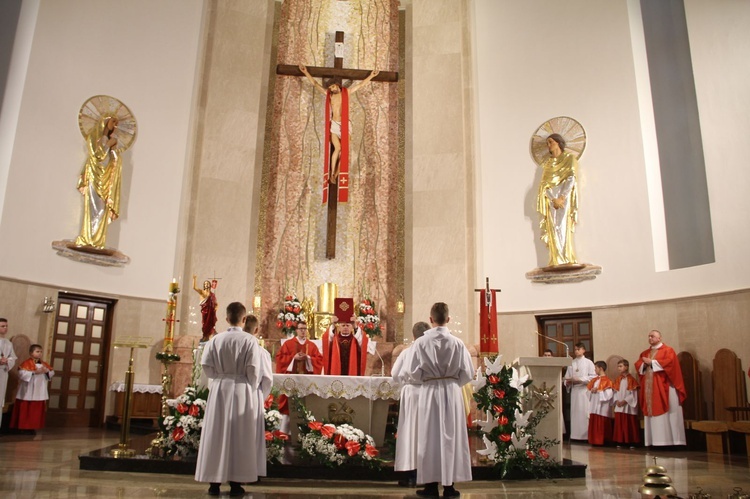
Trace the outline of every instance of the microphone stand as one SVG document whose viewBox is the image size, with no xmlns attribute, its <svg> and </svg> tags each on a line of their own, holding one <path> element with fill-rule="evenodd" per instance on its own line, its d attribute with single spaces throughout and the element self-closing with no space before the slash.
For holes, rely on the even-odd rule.
<svg viewBox="0 0 750 499">
<path fill-rule="evenodd" d="M 556 343 L 561 344 L 565 347 L 566 353 L 566 357 L 568 358 L 570 357 L 569 352 L 569 348 L 567 344 L 563 342 L 547 336 L 538 332 L 539 331 L 535 331 L 536 334 L 548 340 Z"/>
</svg>

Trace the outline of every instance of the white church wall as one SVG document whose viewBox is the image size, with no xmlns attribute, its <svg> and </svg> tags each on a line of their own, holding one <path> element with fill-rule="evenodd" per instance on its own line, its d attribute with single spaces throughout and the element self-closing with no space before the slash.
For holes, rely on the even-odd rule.
<svg viewBox="0 0 750 499">
<path fill-rule="evenodd" d="M 741 87 L 748 79 L 750 68 L 740 62 L 750 56 L 750 39 L 742 28 L 750 19 L 750 5 L 736 2 L 721 2 L 721 8 L 696 1 L 685 1 L 705 153 L 717 263 L 672 271 L 656 273 L 627 6 L 627 2 L 563 1 L 526 2 L 479 0 L 474 3 L 478 129 L 478 208 L 481 213 L 482 244 L 478 251 L 477 282 L 489 275 L 492 283 L 503 290 L 499 303 L 502 311 L 530 311 L 605 306 L 702 295 L 750 287 L 747 258 L 748 236 L 742 228 L 740 202 L 750 180 L 750 174 L 741 159 L 742 148 L 733 146 L 731 137 L 744 137 L 750 130 L 746 111 L 750 106 L 750 96 Z M 544 120 L 561 115 L 573 116 L 587 128 L 588 144 L 581 162 L 579 223 L 575 237 L 579 260 L 603 266 L 603 273 L 596 280 L 577 284 L 549 285 L 532 284 L 523 273 L 547 264 L 547 250 L 538 239 L 538 215 L 534 208 L 540 174 L 529 153 L 529 137 Z"/>
<path fill-rule="evenodd" d="M 180 201 L 187 156 L 196 67 L 200 41 L 203 4 L 200 0 L 141 1 L 92 0 L 73 2 L 42 2 L 39 7 L 14 140 L 0 232 L 0 275 L 7 278 L 93 292 L 163 300 L 174 271 Z M 76 238 L 80 225 L 82 199 L 75 187 L 85 156 L 84 142 L 78 129 L 77 114 L 82 102 L 97 94 L 113 95 L 128 105 L 138 119 L 138 141 L 124 154 L 121 217 L 110 228 L 107 244 L 130 256 L 132 262 L 123 268 L 106 268 L 74 262 L 56 255 L 49 245 L 54 240 Z"/>
</svg>

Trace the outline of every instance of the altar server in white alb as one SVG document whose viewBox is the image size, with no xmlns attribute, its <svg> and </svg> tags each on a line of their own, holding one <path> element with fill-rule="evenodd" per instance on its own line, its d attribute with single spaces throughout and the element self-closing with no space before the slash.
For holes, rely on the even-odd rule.
<svg viewBox="0 0 750 499">
<path fill-rule="evenodd" d="M 570 394 L 570 440 L 588 440 L 589 401 L 587 393 L 587 386 L 590 381 L 597 377 L 594 364 L 592 361 L 585 357 L 586 349 L 584 343 L 577 343 L 574 350 L 575 354 L 575 358 L 572 362 L 572 366 L 568 367 L 563 381 L 566 388 Z"/>
<path fill-rule="evenodd" d="M 209 394 L 197 460 L 195 480 L 210 483 L 209 495 L 220 495 L 220 483 L 229 482 L 232 496 L 245 495 L 241 483 L 253 483 L 266 474 L 266 456 L 263 400 L 270 394 L 272 382 L 272 372 L 256 338 L 242 330 L 245 319 L 246 309 L 240 302 L 232 302 L 227 308 L 227 321 L 230 325 L 229 329 L 212 337 L 204 348 L 201 362 L 203 369 L 209 380 Z"/>
<path fill-rule="evenodd" d="M 417 383 L 421 383 L 418 407 L 419 418 L 418 429 L 417 483 L 426 484 L 424 489 L 417 490 L 417 494 L 424 497 L 439 497 L 438 482 L 443 484 L 443 497 L 457 497 L 461 494 L 453 487 L 454 482 L 472 481 L 471 461 L 462 389 L 473 377 L 473 367 L 470 354 L 462 341 L 452 335 L 446 325 L 450 320 L 448 306 L 440 302 L 433 305 L 430 314 L 430 321 L 434 328 L 429 330 L 411 346 L 409 370 L 411 376 Z"/>
<path fill-rule="evenodd" d="M 406 348 L 398 357 L 392 369 L 391 373 L 394 380 L 401 385 L 399 404 L 399 411 L 394 468 L 397 471 L 407 472 L 406 478 L 399 481 L 399 486 L 412 487 L 416 486 L 417 452 L 417 432 L 419 393 L 420 384 L 414 380 L 407 368 L 411 365 L 411 355 L 414 350 L 413 348 Z M 412 331 L 414 340 L 420 339 L 431 326 L 425 322 L 417 322 L 413 327 Z"/>
<path fill-rule="evenodd" d="M 5 398 L 8 379 L 8 372 L 14 367 L 17 356 L 15 355 L 13 345 L 6 337 L 8 330 L 8 321 L 4 318 L 0 318 L 0 423 L 2 416 L 2 408 L 5 402 Z"/>
</svg>

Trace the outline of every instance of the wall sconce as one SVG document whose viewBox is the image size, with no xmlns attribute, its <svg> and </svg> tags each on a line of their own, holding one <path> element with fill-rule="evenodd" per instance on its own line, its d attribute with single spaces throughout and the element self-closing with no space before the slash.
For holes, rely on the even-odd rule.
<svg viewBox="0 0 750 499">
<path fill-rule="evenodd" d="M 256 295 L 253 300 L 253 309 L 255 310 L 259 310 L 261 307 L 261 297 L 260 295 Z"/>
<path fill-rule="evenodd" d="M 53 298 L 45 296 L 43 302 L 42 307 L 42 311 L 45 313 L 51 313 L 55 311 L 56 305 L 56 304 Z"/>
<path fill-rule="evenodd" d="M 405 311 L 405 305 L 402 297 L 397 301 L 396 308 L 397 312 L 401 314 L 403 314 Z"/>
</svg>

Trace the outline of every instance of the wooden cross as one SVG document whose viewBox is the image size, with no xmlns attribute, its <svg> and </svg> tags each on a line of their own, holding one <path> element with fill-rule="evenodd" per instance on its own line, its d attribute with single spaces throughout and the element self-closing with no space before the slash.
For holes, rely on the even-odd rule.
<svg viewBox="0 0 750 499">
<path fill-rule="evenodd" d="M 363 80 L 370 75 L 371 70 L 343 69 L 343 49 L 344 33 L 336 30 L 335 35 L 334 64 L 333 68 L 308 66 L 307 69 L 311 76 L 323 78 L 339 77 L 343 79 L 356 80 Z M 337 178 L 336 184 L 329 184 L 328 189 L 326 249 L 326 259 L 335 259 L 335 251 L 338 193 L 339 182 Z M 278 64 L 276 70 L 276 74 L 290 76 L 304 76 L 297 65 L 286 65 Z M 398 72 L 381 71 L 372 81 L 393 82 L 398 82 Z M 333 168 L 330 162 L 331 146 L 328 143 L 329 165 Z M 342 127 L 349 125 L 342 122 Z"/>
</svg>

